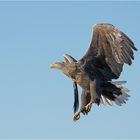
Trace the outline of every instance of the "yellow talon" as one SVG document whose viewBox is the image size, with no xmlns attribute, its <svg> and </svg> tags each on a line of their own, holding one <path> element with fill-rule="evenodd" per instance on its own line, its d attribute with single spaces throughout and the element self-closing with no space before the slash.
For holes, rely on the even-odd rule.
<svg viewBox="0 0 140 140">
<path fill-rule="evenodd" d="M 89 103 L 85 106 L 85 110 L 88 112 L 91 110 L 92 104 L 93 103 Z"/>
<path fill-rule="evenodd" d="M 77 121 L 80 117 L 80 112 L 78 112 L 74 114 L 73 119 L 75 121 Z"/>
</svg>

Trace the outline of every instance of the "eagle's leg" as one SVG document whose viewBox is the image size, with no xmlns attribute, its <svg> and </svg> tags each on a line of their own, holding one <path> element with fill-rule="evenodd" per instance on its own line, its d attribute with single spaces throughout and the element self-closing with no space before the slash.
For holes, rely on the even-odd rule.
<svg viewBox="0 0 140 140">
<path fill-rule="evenodd" d="M 91 79 L 90 84 L 90 96 L 91 98 L 89 103 L 85 106 L 85 110 L 88 112 L 89 112 L 92 106 L 92 105 L 98 97 L 96 89 L 97 91 L 99 84 L 99 83 L 96 78 L 95 80 L 94 78 L 93 82 Z"/>
<path fill-rule="evenodd" d="M 81 98 L 81 102 L 80 113 L 81 111 L 84 115 L 88 113 L 85 109 L 85 107 L 90 101 L 90 97 L 88 96 L 89 92 L 84 89 L 82 91 Z"/>
</svg>

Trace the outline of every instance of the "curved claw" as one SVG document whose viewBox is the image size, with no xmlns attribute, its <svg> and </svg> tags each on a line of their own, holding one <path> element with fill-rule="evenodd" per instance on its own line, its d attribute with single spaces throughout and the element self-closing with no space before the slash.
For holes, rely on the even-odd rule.
<svg viewBox="0 0 140 140">
<path fill-rule="evenodd" d="M 73 119 L 75 121 L 79 120 L 80 116 L 80 112 L 78 112 L 74 114 Z"/>
<path fill-rule="evenodd" d="M 93 103 L 89 103 L 85 106 L 85 110 L 88 112 L 91 110 L 92 104 Z"/>
</svg>

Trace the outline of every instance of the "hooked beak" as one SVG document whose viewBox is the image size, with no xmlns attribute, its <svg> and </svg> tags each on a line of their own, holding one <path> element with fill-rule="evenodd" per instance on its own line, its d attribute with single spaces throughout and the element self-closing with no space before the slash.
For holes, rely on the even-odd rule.
<svg viewBox="0 0 140 140">
<path fill-rule="evenodd" d="M 52 64 L 50 64 L 50 68 L 58 69 L 62 69 L 65 65 L 65 63 L 63 62 L 56 62 Z"/>
<path fill-rule="evenodd" d="M 50 68 L 56 68 L 56 64 L 54 63 L 52 64 L 50 64 Z"/>
</svg>

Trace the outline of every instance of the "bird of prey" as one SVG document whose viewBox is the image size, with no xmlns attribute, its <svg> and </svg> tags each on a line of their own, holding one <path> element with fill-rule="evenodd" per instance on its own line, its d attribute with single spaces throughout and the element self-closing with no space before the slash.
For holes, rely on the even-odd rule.
<svg viewBox="0 0 140 140">
<path fill-rule="evenodd" d="M 80 117 L 80 113 L 88 114 L 94 102 L 96 105 L 104 104 L 114 105 L 113 104 L 121 105 L 128 100 L 129 94 L 128 95 L 129 90 L 121 85 L 127 81 L 111 81 L 114 79 L 118 79 L 123 69 L 123 65 L 126 64 L 131 65 L 132 61 L 134 58 L 133 54 L 133 50 L 137 51 L 137 49 L 132 41 L 128 36 L 111 24 L 102 23 L 100 24 L 96 24 L 93 28 L 93 33 L 90 45 L 86 53 L 81 59 L 77 60 L 71 56 L 67 54 L 64 55 L 65 62 L 56 62 L 50 65 L 51 68 L 59 69 L 67 76 L 71 78 L 73 82 L 74 92 L 74 113 L 73 120 L 78 120 Z M 81 101 L 81 106 L 78 112 L 79 105 L 78 90 L 77 84 L 82 88 Z"/>
</svg>

